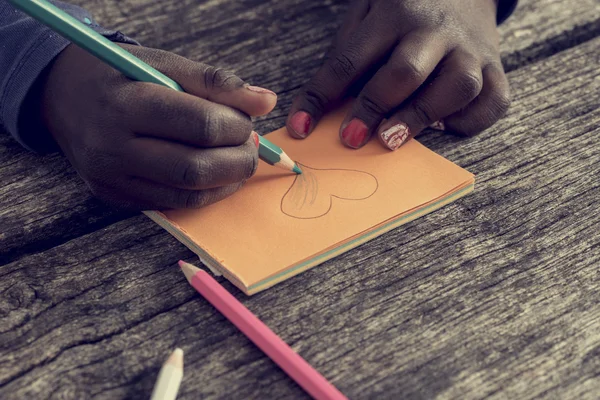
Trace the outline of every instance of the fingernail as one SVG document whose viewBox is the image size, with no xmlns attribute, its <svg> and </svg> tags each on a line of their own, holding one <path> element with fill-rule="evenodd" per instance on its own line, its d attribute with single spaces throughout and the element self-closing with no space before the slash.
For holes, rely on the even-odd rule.
<svg viewBox="0 0 600 400">
<path fill-rule="evenodd" d="M 273 91 L 260 87 L 248 85 L 246 85 L 245 88 L 250 91 L 257 93 L 264 94 L 268 94 L 276 96 L 276 92 L 275 94 Z"/>
<path fill-rule="evenodd" d="M 311 118 L 309 114 L 303 111 L 298 111 L 291 117 L 290 122 L 290 126 L 296 133 L 302 137 L 306 137 L 309 133 L 311 122 Z"/>
<path fill-rule="evenodd" d="M 430 128 L 442 131 L 446 130 L 445 129 L 445 125 L 443 121 L 444 120 L 439 120 L 430 125 Z"/>
<path fill-rule="evenodd" d="M 252 137 L 257 148 L 259 147 L 259 142 L 260 144 L 258 132 L 252 131 Z"/>
<path fill-rule="evenodd" d="M 381 138 L 387 147 L 391 150 L 396 150 L 407 140 L 410 135 L 410 131 L 408 127 L 405 123 L 401 122 L 394 125 L 381 133 Z"/>
<path fill-rule="evenodd" d="M 368 133 L 368 128 L 364 122 L 356 118 L 351 120 L 349 124 L 344 128 L 341 135 L 344 142 L 349 146 L 353 148 L 358 148 L 362 145 L 366 138 Z"/>
</svg>

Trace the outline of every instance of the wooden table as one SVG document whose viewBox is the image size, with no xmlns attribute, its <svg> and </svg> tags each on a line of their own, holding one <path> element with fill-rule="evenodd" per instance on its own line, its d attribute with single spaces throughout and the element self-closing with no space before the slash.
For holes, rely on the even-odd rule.
<svg viewBox="0 0 600 400">
<path fill-rule="evenodd" d="M 600 3 L 596 0 L 522 0 L 516 14 L 502 27 L 502 54 L 512 87 L 513 105 L 504 119 L 481 135 L 467 140 L 431 132 L 421 138 L 422 143 L 478 175 L 475 193 L 254 297 L 246 297 L 226 281 L 222 284 L 349 397 L 354 399 L 451 398 L 599 398 L 600 386 Z M 175 264 L 179 258 L 197 262 L 192 253 L 144 216 L 109 209 L 93 198 L 65 159 L 57 155 L 41 157 L 28 153 L 4 133 L 0 137 L 0 398 L 148 398 L 160 366 L 170 350 L 179 345 L 185 352 L 185 375 L 179 397 L 189 399 L 305 398 L 305 393 L 185 283 Z M 295 90 L 315 71 L 346 6 L 346 1 L 255 0 L 233 1 L 79 0 L 106 26 L 117 27 L 145 44 L 232 69 L 250 82 L 274 89 L 280 96 L 278 109 L 255 125 L 263 133 L 281 126 Z"/>
</svg>

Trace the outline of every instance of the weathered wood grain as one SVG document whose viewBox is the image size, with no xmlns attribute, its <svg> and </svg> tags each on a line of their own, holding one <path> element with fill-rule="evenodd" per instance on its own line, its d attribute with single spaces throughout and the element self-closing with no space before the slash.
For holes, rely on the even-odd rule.
<svg viewBox="0 0 600 400">
<path fill-rule="evenodd" d="M 121 29 L 146 45 L 174 51 L 190 58 L 233 69 L 250 82 L 271 88 L 280 95 L 278 108 L 267 117 L 257 121 L 256 128 L 264 133 L 282 126 L 294 92 L 316 70 L 348 2 L 343 0 L 317 2 L 244 0 L 232 2 L 187 0 L 180 1 L 100 0 L 77 0 L 72 2 L 89 8 L 101 24 Z M 84 185 L 61 157 L 55 156 L 40 158 L 23 150 L 6 135 L 0 135 L 0 265 L 36 251 L 41 251 L 112 223 L 130 215 L 103 206 L 91 197 Z M 501 29 L 503 37 L 502 54 L 507 68 L 512 69 L 598 35 L 600 11 L 596 0 L 569 2 L 557 0 L 521 0 L 519 9 Z"/>
<path fill-rule="evenodd" d="M 0 178 L 0 266 L 25 254 L 47 249 L 77 236 L 83 231 L 89 232 L 106 226 L 112 222 L 133 214 L 122 211 L 111 209 L 90 195 L 85 184 L 77 175 L 66 159 L 58 155 L 50 155 L 42 157 L 23 151 L 13 139 L 0 134 Z"/>
<path fill-rule="evenodd" d="M 225 282 L 230 290 L 350 398 L 498 398 L 597 398 L 600 388 L 600 101 L 599 38 L 509 74 L 515 101 L 506 118 L 483 135 L 466 140 L 440 135 L 424 135 L 424 143 L 438 143 L 440 152 L 478 175 L 476 193 L 249 299 Z M 188 287 L 173 261 L 191 253 L 143 216 L 137 216 L 3 266 L 0 270 L 0 394 L 1 398 L 48 397 L 79 398 L 147 398 L 162 360 L 175 345 L 186 350 L 186 371 L 180 398 L 301 398 L 304 394 L 225 320 Z"/>
<path fill-rule="evenodd" d="M 290 40 L 313 44 L 309 39 L 317 39 L 312 49 L 323 52 L 327 41 L 320 43 L 323 38 L 328 39 L 334 32 L 349 2 L 345 0 L 318 1 L 309 3 L 297 0 L 281 2 L 256 0 L 247 0 L 225 4 L 218 2 L 200 2 L 196 0 L 186 0 L 175 3 L 164 1 L 143 2 L 137 1 L 120 2 L 116 0 L 75 0 L 74 3 L 93 9 L 98 20 L 107 25 L 120 29 L 137 38 L 146 45 L 180 52 L 190 57 L 199 56 L 199 60 L 236 67 L 240 59 L 247 55 L 240 51 L 258 40 L 265 42 L 268 46 L 263 46 L 264 57 L 256 57 L 271 60 L 273 57 L 269 50 L 280 46 Z M 545 57 L 594 37 L 600 32 L 600 3 L 595 0 L 568 2 L 557 0 L 520 0 L 517 10 L 500 28 L 502 42 L 501 53 L 506 65 L 512 70 L 532 60 Z M 303 46 L 299 46 L 291 52 L 285 54 L 293 60 Z M 310 15 L 317 10 L 320 20 L 316 24 Z M 239 31 L 249 32 L 241 43 Z M 257 33 L 256 26 L 267 32 L 267 36 Z M 182 23 L 176 26 L 170 22 L 174 18 Z M 257 60 L 249 60 L 252 64 Z"/>
<path fill-rule="evenodd" d="M 596 0 L 586 0 L 577 2 L 557 0 L 527 1 L 519 0 L 519 4 L 513 15 L 500 26 L 501 42 L 501 54 L 505 68 L 509 71 L 547 57 L 555 53 L 583 42 L 592 39 L 600 34 L 600 3 Z"/>
</svg>

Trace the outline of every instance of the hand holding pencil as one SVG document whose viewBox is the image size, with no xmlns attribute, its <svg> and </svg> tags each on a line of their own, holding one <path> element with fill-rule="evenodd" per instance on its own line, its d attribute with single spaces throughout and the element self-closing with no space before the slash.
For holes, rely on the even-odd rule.
<svg viewBox="0 0 600 400">
<path fill-rule="evenodd" d="M 47 132 L 46 140 L 53 138 L 94 193 L 108 203 L 141 209 L 190 208 L 202 207 L 232 194 L 255 172 L 259 157 L 272 164 L 283 164 L 291 171 L 295 165 L 279 148 L 266 146 L 267 141 L 252 131 L 251 117 L 269 113 L 276 104 L 277 96 L 272 91 L 247 84 L 233 73 L 163 51 L 127 44 L 117 46 L 43 0 L 9 1 L 84 48 L 72 44 L 62 51 L 30 95 L 31 101 L 40 105 L 41 114 L 31 122 L 39 124 L 37 132 Z"/>
<path fill-rule="evenodd" d="M 168 73 L 182 85 L 188 93 L 181 93 L 152 83 L 134 82 L 75 45 L 70 45 L 58 56 L 39 95 L 44 103 L 43 116 L 48 129 L 73 165 L 95 194 L 112 204 L 149 209 L 201 207 L 234 193 L 254 172 L 258 164 L 258 147 L 250 118 L 239 109 L 251 115 L 261 115 L 270 111 L 276 100 L 275 94 L 258 93 L 243 86 L 244 82 L 235 76 L 201 63 L 197 63 L 167 52 L 137 46 L 123 45 L 129 52 Z"/>
</svg>

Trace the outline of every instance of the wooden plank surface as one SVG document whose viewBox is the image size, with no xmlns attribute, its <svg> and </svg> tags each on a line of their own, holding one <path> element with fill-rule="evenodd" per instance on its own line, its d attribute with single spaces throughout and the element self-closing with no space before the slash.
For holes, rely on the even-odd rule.
<svg viewBox="0 0 600 400">
<path fill-rule="evenodd" d="M 200 2 L 196 0 L 169 1 L 115 0 L 75 0 L 76 4 L 84 5 L 106 26 L 118 28 L 148 45 L 174 51 L 190 58 L 233 69 L 251 82 L 271 88 L 279 94 L 279 106 L 269 116 L 257 121 L 256 128 L 262 132 L 268 132 L 282 126 L 294 92 L 317 68 L 344 11 L 348 1 L 305 2 L 297 0 L 276 1 L 214 1 Z M 0 265 L 34 252 L 44 250 L 100 228 L 131 215 L 105 207 L 91 196 L 84 185 L 62 157 L 56 155 L 42 158 L 26 152 L 4 133 L 0 135 Z M 501 29 L 503 35 L 502 54 L 508 68 L 513 69 L 571 46 L 600 33 L 600 12 L 597 0 L 570 2 L 558 0 L 521 0 L 519 9 Z M 434 151 L 443 149 L 433 142 Z"/>
<path fill-rule="evenodd" d="M 510 73 L 515 102 L 506 117 L 483 135 L 466 140 L 440 134 L 423 136 L 423 142 L 478 175 L 476 193 L 249 299 L 225 282 L 225 286 L 350 398 L 596 398 L 600 390 L 600 121 L 600 37 Z M 0 398 L 52 397 L 75 398 L 147 398 L 162 360 L 175 345 L 186 351 L 186 371 L 180 398 L 302 398 L 303 393 L 185 283 L 173 261 L 191 253 L 143 216 L 136 216 L 1 266 L 0 276 Z"/>
<path fill-rule="evenodd" d="M 551 0 L 527 1 L 520 0 L 514 15 L 507 20 L 499 29 L 501 36 L 501 53 L 505 70 L 513 70 L 519 67 L 544 58 L 598 36 L 600 32 L 600 2 L 596 0 L 568 1 L 560 0 Z"/>
</svg>

